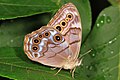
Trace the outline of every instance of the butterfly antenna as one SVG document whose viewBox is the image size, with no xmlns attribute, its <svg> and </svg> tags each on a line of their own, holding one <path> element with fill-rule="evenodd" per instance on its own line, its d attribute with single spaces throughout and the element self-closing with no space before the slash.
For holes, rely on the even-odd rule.
<svg viewBox="0 0 120 80">
<path fill-rule="evenodd" d="M 80 56 L 79 59 L 80 59 L 91 52 L 93 49 L 91 49 L 89 50 Z"/>
<path fill-rule="evenodd" d="M 63 67 L 62 67 L 53 75 L 56 75 L 61 71 Z"/>
</svg>

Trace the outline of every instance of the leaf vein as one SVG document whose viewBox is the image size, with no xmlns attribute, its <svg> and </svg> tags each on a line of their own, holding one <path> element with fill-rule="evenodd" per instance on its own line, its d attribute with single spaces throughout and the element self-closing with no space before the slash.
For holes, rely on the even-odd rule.
<svg viewBox="0 0 120 80">
<path fill-rule="evenodd" d="M 25 67 L 13 64 L 10 63 L 0 62 L 0 64 L 6 64 L 4 65 L 14 66 L 18 68 L 29 69 L 30 70 L 37 71 L 42 72 L 40 71 L 52 74 L 54 73 L 51 73 L 51 72 L 38 69 L 28 68 L 30 67 Z M 71 77 L 63 75 L 64 74 L 58 74 L 58 75 L 71 79 Z"/>
<path fill-rule="evenodd" d="M 25 5 L 21 4 L 16 4 L 8 3 L 10 4 L 6 3 L 0 3 L 1 7 L 2 5 L 7 6 L 20 6 L 33 7 L 57 7 L 55 6 L 51 5 L 53 6 L 43 5 L 30 5 L 26 4 L 28 5 L 23 4 Z"/>
</svg>

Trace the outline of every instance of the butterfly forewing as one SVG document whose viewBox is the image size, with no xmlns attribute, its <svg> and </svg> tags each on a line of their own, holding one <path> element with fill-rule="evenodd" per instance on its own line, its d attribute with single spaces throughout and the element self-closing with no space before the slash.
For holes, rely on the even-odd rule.
<svg viewBox="0 0 120 80">
<path fill-rule="evenodd" d="M 60 9 L 58 11 L 55 15 L 50 21 L 48 24 L 48 28 L 50 26 L 51 28 L 51 26 L 58 30 L 64 37 L 66 41 L 69 45 L 69 48 L 72 53 L 71 57 L 73 58 L 71 59 L 78 58 L 79 53 L 81 44 L 82 36 L 82 28 L 81 23 L 80 16 L 77 9 L 72 3 L 67 3 L 69 4 L 66 4 Z"/>
</svg>

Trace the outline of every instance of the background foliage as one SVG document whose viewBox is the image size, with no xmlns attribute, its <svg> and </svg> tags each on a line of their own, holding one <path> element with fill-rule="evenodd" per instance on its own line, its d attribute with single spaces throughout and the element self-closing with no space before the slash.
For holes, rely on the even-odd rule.
<svg viewBox="0 0 120 80">
<path fill-rule="evenodd" d="M 120 80 L 120 48 L 120 33 L 119 35 L 120 29 L 120 1 L 118 0 L 108 0 L 108 2 L 103 0 L 90 0 L 91 6 L 90 5 L 89 0 L 41 0 L 43 1 L 37 0 L 33 0 L 35 1 L 30 0 L 22 1 L 24 0 L 19 1 L 13 0 L 0 0 L 0 76 L 5 78 L 0 78 L 3 79 L 7 79 L 28 80 L 73 80 L 73 79 L 70 74 L 68 70 L 62 70 L 58 75 L 54 76 L 54 74 L 58 71 L 56 70 L 52 71 L 49 66 L 44 66 L 35 62 L 30 61 L 24 53 L 23 48 L 23 44 L 24 36 L 29 33 L 35 30 L 40 28 L 42 26 L 47 24 L 52 17 L 61 6 L 66 3 L 71 2 L 76 5 L 81 16 L 83 29 L 83 36 L 82 45 L 80 53 L 80 56 L 84 54 L 86 52 L 90 50 L 92 50 L 89 54 L 85 55 L 81 66 L 76 68 L 75 74 L 75 78 L 74 80 Z"/>
</svg>

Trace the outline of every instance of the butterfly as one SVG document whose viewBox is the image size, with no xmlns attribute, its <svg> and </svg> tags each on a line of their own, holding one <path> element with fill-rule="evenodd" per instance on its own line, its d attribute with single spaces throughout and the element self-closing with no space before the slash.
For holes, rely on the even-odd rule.
<svg viewBox="0 0 120 80">
<path fill-rule="evenodd" d="M 80 50 L 81 43 L 82 37 L 82 28 L 80 16 L 78 11 L 74 4 L 70 3 L 66 3 L 68 4 L 63 5 L 58 11 L 55 15 L 49 22 L 46 26 L 44 26 L 37 30 L 32 32 L 32 33 L 26 35 L 24 41 L 24 51 L 26 55 L 27 55 L 29 59 L 33 61 L 38 62 L 44 65 L 49 66 L 56 68 L 60 68 L 58 72 L 63 68 L 64 69 L 70 69 L 71 73 L 72 71 L 72 76 L 74 76 L 75 67 L 80 66 L 82 59 L 80 59 L 78 58 Z"/>
</svg>

